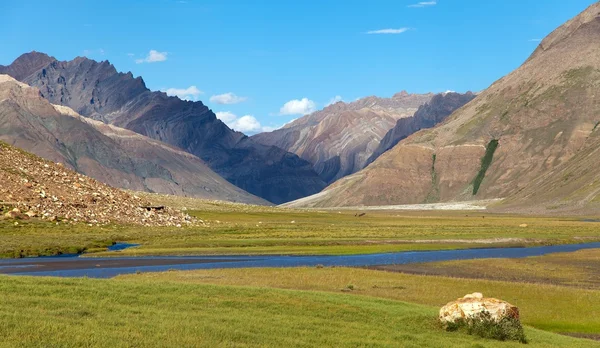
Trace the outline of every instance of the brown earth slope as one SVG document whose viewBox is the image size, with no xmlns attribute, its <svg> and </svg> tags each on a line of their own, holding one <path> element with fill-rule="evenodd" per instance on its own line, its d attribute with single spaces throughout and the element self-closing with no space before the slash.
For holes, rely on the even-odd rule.
<svg viewBox="0 0 600 348">
<path fill-rule="evenodd" d="M 39 218 L 54 221 L 65 219 L 76 222 L 101 223 L 111 222 L 169 226 L 186 224 L 192 222 L 189 216 L 168 208 L 159 210 L 147 209 L 149 204 L 141 199 L 65 168 L 61 165 L 45 160 L 4 143 L 0 141 L 0 211 L 8 205 L 11 207 L 0 218 L 18 219 Z"/>
<path fill-rule="evenodd" d="M 177 147 L 202 159 L 216 172 L 235 185 L 246 191 L 275 203 L 280 203 L 318 192 L 324 188 L 325 184 L 314 171 L 310 163 L 293 154 L 276 147 L 259 144 L 244 135 L 229 128 L 202 102 L 183 101 L 176 97 L 168 97 L 165 93 L 149 91 L 141 77 L 134 78 L 131 73 L 120 73 L 107 61 L 98 62 L 82 57 L 69 61 L 59 61 L 42 53 L 32 52 L 21 56 L 8 66 L 0 66 L 0 74 L 8 74 L 29 85 L 39 88 L 43 96 L 54 104 L 68 106 L 83 116 L 124 128 Z"/>
<path fill-rule="evenodd" d="M 505 209 L 539 211 L 596 209 L 600 190 L 600 158 L 597 154 L 600 144 L 600 3 L 595 3 L 582 13 L 549 35 L 521 67 L 493 84 L 476 98 L 437 127 L 419 132 L 401 142 L 362 171 L 338 181 L 323 192 L 298 203 L 304 206 L 329 206 L 374 205 L 497 198 L 508 197 Z"/>
<path fill-rule="evenodd" d="M 338 102 L 312 114 L 303 117 L 287 125 L 283 128 L 272 132 L 257 134 L 251 138 L 259 143 L 275 146 L 294 153 L 313 164 L 316 171 L 325 182 L 330 183 L 364 168 L 369 158 L 377 148 L 381 140 L 390 129 L 394 127 L 398 120 L 412 116 L 419 107 L 427 102 L 432 98 L 434 94 L 409 94 L 403 91 L 390 98 L 367 97 L 351 103 Z"/>
<path fill-rule="evenodd" d="M 454 112 L 475 98 L 475 94 L 468 92 L 464 94 L 452 92 L 437 94 L 428 102 L 420 107 L 412 117 L 403 118 L 398 120 L 393 128 L 389 130 L 381 141 L 379 145 L 368 160 L 367 164 L 371 163 L 385 152 L 392 148 L 402 140 L 422 129 L 431 128 L 443 121 Z"/>
<path fill-rule="evenodd" d="M 0 139 L 8 143 L 52 161 L 62 163 L 69 168 L 113 186 L 132 190 L 153 192 L 210 199 L 216 199 L 258 204 L 268 204 L 263 200 L 249 194 L 231 184 L 215 173 L 200 159 L 190 154 L 160 142 L 130 131 L 82 117 L 67 107 L 52 105 L 39 95 L 39 90 L 18 82 L 7 75 L 0 75 Z"/>
</svg>

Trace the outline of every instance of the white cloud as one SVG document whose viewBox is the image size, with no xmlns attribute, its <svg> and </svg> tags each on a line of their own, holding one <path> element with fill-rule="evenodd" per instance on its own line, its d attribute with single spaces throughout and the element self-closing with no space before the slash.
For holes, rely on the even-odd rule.
<svg viewBox="0 0 600 348">
<path fill-rule="evenodd" d="M 146 58 L 141 59 L 137 59 L 134 61 L 138 64 L 145 63 L 150 63 L 166 61 L 167 59 L 168 52 L 159 52 L 155 50 L 150 50 Z"/>
<path fill-rule="evenodd" d="M 343 98 L 341 96 L 337 95 L 336 96 L 330 99 L 325 105 L 325 107 L 332 105 L 338 102 L 343 101 Z"/>
<path fill-rule="evenodd" d="M 231 112 L 226 111 L 224 112 L 216 112 L 216 117 L 222 121 L 228 126 L 232 129 L 250 135 L 262 132 L 270 132 L 281 127 L 262 126 L 258 120 L 254 116 L 250 115 L 245 115 L 239 118 Z"/>
<path fill-rule="evenodd" d="M 256 133 L 261 131 L 262 129 L 260 122 L 253 116 L 249 115 L 246 115 L 241 117 L 236 120 L 231 124 L 231 128 L 235 130 L 239 131 L 243 133 Z"/>
<path fill-rule="evenodd" d="M 216 112 L 216 117 L 220 120 L 227 124 L 229 124 L 237 119 L 237 116 L 234 114 L 228 111 L 224 111 L 226 112 Z"/>
<path fill-rule="evenodd" d="M 280 115 L 304 115 L 309 114 L 316 111 L 316 103 L 308 98 L 304 98 L 300 100 L 291 100 L 284 104 L 280 109 Z"/>
<path fill-rule="evenodd" d="M 531 39 L 528 41 L 533 42 L 540 42 L 543 40 L 541 39 Z"/>
<path fill-rule="evenodd" d="M 242 97 L 238 96 L 233 93 L 229 92 L 231 93 L 227 93 L 218 95 L 214 95 L 210 97 L 210 102 L 213 103 L 225 105 L 236 104 L 246 101 L 249 98 L 245 97 Z"/>
<path fill-rule="evenodd" d="M 431 6 L 433 6 L 437 4 L 437 1 L 426 1 L 424 2 L 419 2 L 415 4 L 409 5 L 407 6 L 410 8 L 421 8 Z"/>
<path fill-rule="evenodd" d="M 197 100 L 200 95 L 204 93 L 195 86 L 191 86 L 189 87 L 184 89 L 176 88 L 169 88 L 162 91 L 167 93 L 167 95 L 172 96 L 176 96 L 183 100 L 189 100 L 193 101 Z"/>
<path fill-rule="evenodd" d="M 395 29 L 390 28 L 386 29 L 374 30 L 366 32 L 368 34 L 400 34 L 405 32 L 409 30 L 411 28 L 399 28 Z"/>
</svg>

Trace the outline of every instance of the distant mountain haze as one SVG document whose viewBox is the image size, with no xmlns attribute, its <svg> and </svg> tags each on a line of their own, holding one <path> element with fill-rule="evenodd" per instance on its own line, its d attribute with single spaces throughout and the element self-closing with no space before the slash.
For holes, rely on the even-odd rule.
<svg viewBox="0 0 600 348">
<path fill-rule="evenodd" d="M 7 74 L 27 84 L 38 88 L 44 98 L 55 104 L 67 106 L 83 116 L 135 132 L 180 148 L 203 159 L 211 168 L 233 184 L 251 193 L 275 203 L 281 203 L 318 192 L 327 185 L 316 173 L 309 162 L 279 148 L 260 144 L 240 133 L 232 130 L 216 118 L 215 114 L 201 102 L 184 101 L 161 92 L 151 92 L 140 77 L 136 78 L 130 73 L 120 73 L 107 61 L 100 62 L 80 57 L 70 61 L 59 61 L 42 53 L 32 52 L 20 56 L 9 66 L 0 66 L 0 73 Z"/>
<path fill-rule="evenodd" d="M 339 180 L 320 193 L 290 204 L 292 206 L 350 206 L 437 202 L 501 198 L 507 198 L 498 210 L 540 213 L 565 211 L 598 213 L 600 207 L 600 130 L 600 3 L 596 3 L 546 37 L 522 66 L 494 83 L 474 99 L 434 128 L 422 130 L 408 137 L 386 152 L 363 170 Z"/>
<path fill-rule="evenodd" d="M 281 148 L 294 153 L 313 164 L 316 171 L 325 182 L 331 183 L 345 176 L 356 172 L 364 167 L 386 133 L 395 125 L 398 120 L 411 117 L 419 107 L 427 102 L 432 98 L 434 94 L 411 94 L 403 91 L 390 98 L 368 97 L 350 103 L 338 102 L 312 114 L 300 118 L 288 124 L 281 129 L 266 133 L 261 133 L 252 137 L 256 142 Z"/>
</svg>

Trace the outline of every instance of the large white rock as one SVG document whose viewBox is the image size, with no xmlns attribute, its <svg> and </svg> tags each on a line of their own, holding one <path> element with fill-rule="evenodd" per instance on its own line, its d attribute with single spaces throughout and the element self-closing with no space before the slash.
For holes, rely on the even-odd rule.
<svg viewBox="0 0 600 348">
<path fill-rule="evenodd" d="M 451 302 L 447 304 L 440 309 L 439 318 L 444 323 L 453 323 L 461 319 L 467 319 L 476 317 L 483 312 L 488 312 L 491 318 L 498 321 L 505 317 L 519 319 L 519 309 L 515 306 L 507 302 L 493 298 L 484 298 L 482 293 L 473 293 Z"/>
</svg>

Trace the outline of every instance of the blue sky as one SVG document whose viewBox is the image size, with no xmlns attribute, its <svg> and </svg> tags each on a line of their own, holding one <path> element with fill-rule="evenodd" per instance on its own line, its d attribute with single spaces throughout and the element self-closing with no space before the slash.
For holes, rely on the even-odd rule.
<svg viewBox="0 0 600 348">
<path fill-rule="evenodd" d="M 594 0 L 424 0 L 313 0 L 295 1 L 277 0 L 109 0 L 97 1 L 75 0 L 0 0 L 0 64 L 9 64 L 22 53 L 37 50 L 65 61 L 84 55 L 97 60 L 109 60 L 118 70 L 143 76 L 148 87 L 203 101 L 231 126 L 249 134 L 281 125 L 315 109 L 320 109 L 335 98 L 350 101 L 370 95 L 388 97 L 402 90 L 419 93 L 429 92 L 481 90 L 520 65 L 548 33 L 592 4 Z"/>
</svg>

